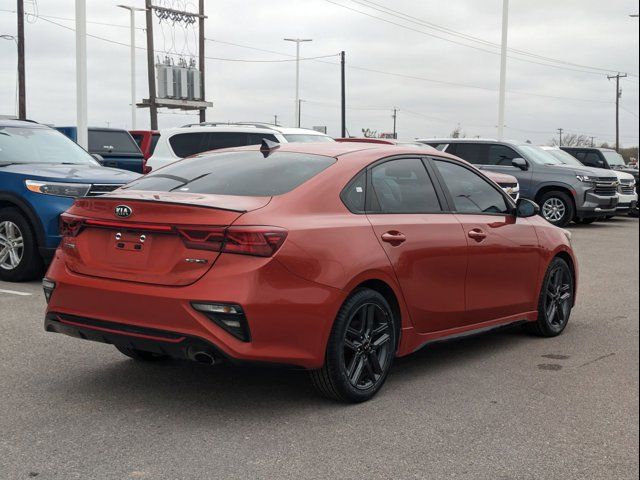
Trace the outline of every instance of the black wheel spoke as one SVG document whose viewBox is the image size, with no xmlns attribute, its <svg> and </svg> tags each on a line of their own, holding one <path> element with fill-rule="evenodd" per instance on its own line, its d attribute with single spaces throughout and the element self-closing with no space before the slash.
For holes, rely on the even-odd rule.
<svg viewBox="0 0 640 480">
<path fill-rule="evenodd" d="M 370 336 L 374 329 L 375 320 L 376 306 L 372 304 L 365 306 L 366 316 L 366 324 L 364 329 L 364 333 Z"/>
<path fill-rule="evenodd" d="M 390 335 L 386 333 L 382 335 L 374 341 L 373 340 L 372 346 L 373 346 L 375 350 L 384 345 L 390 341 Z"/>
<path fill-rule="evenodd" d="M 357 355 L 357 358 L 355 359 L 353 372 L 349 376 L 351 383 L 355 386 L 359 385 L 364 369 L 366 361 L 362 355 Z"/>
<path fill-rule="evenodd" d="M 555 318 L 557 311 L 556 303 L 555 302 L 551 302 L 548 309 L 547 310 L 547 318 L 550 324 L 551 323 L 555 323 Z"/>
<path fill-rule="evenodd" d="M 378 358 L 378 357 L 375 352 L 371 352 L 368 356 L 368 364 L 376 375 L 381 375 L 383 372 L 382 367 Z"/>
<path fill-rule="evenodd" d="M 349 349 L 355 352 L 357 352 L 360 346 L 359 342 L 348 340 L 350 339 L 345 338 L 345 346 Z"/>
</svg>

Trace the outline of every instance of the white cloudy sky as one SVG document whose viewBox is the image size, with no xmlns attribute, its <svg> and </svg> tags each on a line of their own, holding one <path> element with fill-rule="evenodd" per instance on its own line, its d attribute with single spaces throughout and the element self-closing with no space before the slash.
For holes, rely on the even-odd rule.
<svg viewBox="0 0 640 480">
<path fill-rule="evenodd" d="M 206 48 L 207 60 L 207 96 L 215 105 L 208 112 L 208 120 L 229 121 L 251 120 L 270 121 L 276 113 L 284 125 L 293 122 L 294 62 L 243 62 L 218 60 L 289 60 L 295 45 L 283 41 L 283 37 L 309 37 L 314 42 L 303 45 L 303 58 L 347 52 L 348 130 L 358 135 L 364 127 L 383 132 L 392 129 L 391 108 L 398 107 L 398 135 L 407 138 L 447 135 L 458 123 L 468 135 L 495 136 L 500 60 L 495 47 L 451 36 L 431 27 L 443 27 L 494 43 L 500 42 L 502 0 L 373 0 L 377 4 L 411 16 L 401 18 L 365 7 L 373 2 L 362 0 L 207 0 Z M 506 125 L 509 137 L 546 143 L 559 126 L 567 131 L 594 135 L 598 141 L 613 141 L 615 88 L 601 69 L 626 72 L 631 76 L 622 80 L 621 144 L 638 145 L 638 19 L 628 16 L 639 12 L 637 0 L 511 0 L 509 47 L 581 66 L 551 67 L 522 61 L 522 56 L 514 53 L 508 64 Z M 24 0 L 28 11 L 38 10 L 39 18 L 30 18 L 26 26 L 28 117 L 46 123 L 73 124 L 75 120 L 75 33 L 59 25 L 74 28 L 74 0 Z M 130 127 L 129 48 L 94 38 L 88 38 L 89 120 L 91 125 Z M 339 135 L 339 71 L 337 55 L 322 61 L 302 61 L 303 126 L 326 125 L 332 135 Z M 143 7 L 144 0 L 87 0 L 88 33 L 129 44 L 128 13 L 116 7 L 120 2 Z M 15 113 L 16 56 L 13 42 L 0 39 L 0 114 Z M 193 38 L 185 49 L 183 30 L 166 27 L 164 39 L 156 23 L 156 49 L 194 50 Z M 0 35 L 16 33 L 15 0 L 0 0 Z M 139 99 L 147 94 L 145 50 L 139 49 L 136 77 Z M 160 114 L 160 127 L 169 127 L 195 121 L 195 116 Z M 138 110 L 138 127 L 148 127 L 148 110 Z M 473 49 L 436 38 L 433 34 L 478 47 Z M 196 0 L 155 0 L 179 6 Z M 137 44 L 144 47 L 144 30 L 137 31 Z M 139 13 L 138 26 L 142 28 L 145 14 Z M 549 61 L 524 57 L 543 64 Z"/>
</svg>

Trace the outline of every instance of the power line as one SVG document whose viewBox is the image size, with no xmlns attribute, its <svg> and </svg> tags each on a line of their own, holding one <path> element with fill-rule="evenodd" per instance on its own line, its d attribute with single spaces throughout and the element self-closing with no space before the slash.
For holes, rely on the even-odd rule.
<svg viewBox="0 0 640 480">
<path fill-rule="evenodd" d="M 389 24 L 448 42 L 494 55 L 498 55 L 501 53 L 495 51 L 448 38 L 400 23 L 365 12 L 337 2 L 332 0 L 324 0 L 334 5 Z M 604 69 L 597 67 L 592 67 L 559 60 L 516 49 L 509 49 L 511 52 L 550 62 L 562 63 L 561 64 L 583 68 L 583 69 L 572 68 L 561 65 L 554 65 L 537 61 L 516 57 L 509 55 L 509 58 L 520 61 L 555 68 L 560 68 L 566 70 L 599 75 L 616 71 L 615 69 Z M 427 28 L 431 28 L 435 25 L 412 16 L 384 7 L 385 11 L 370 5 L 366 5 L 357 0 L 350 0 L 353 2 L 374 10 Z M 437 27 L 442 31 L 450 35 L 454 35 L 469 41 L 473 41 L 492 48 L 498 45 L 497 44 L 475 37 L 448 29 Z M 584 68 L 600 71 L 600 73 L 586 70 Z M 629 74 L 637 77 L 637 74 Z M 381 5 L 373 3 L 379 7 Z"/>
</svg>

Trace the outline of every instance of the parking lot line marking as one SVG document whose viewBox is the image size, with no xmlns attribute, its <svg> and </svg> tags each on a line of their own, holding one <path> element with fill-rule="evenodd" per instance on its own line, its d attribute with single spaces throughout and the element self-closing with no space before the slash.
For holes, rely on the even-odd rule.
<svg viewBox="0 0 640 480">
<path fill-rule="evenodd" d="M 26 296 L 31 296 L 32 294 L 30 293 L 17 291 L 0 289 L 0 293 L 13 294 L 13 295 Z"/>
</svg>

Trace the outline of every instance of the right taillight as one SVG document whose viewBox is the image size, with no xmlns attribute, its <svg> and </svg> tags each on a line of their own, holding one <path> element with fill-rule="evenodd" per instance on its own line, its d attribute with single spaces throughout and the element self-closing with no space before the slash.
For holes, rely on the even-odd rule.
<svg viewBox="0 0 640 480">
<path fill-rule="evenodd" d="M 187 248 L 215 251 L 264 257 L 271 257 L 281 246 L 287 237 L 287 230 L 278 227 L 256 226 L 233 226 L 228 228 L 220 227 L 176 227 Z"/>
</svg>

